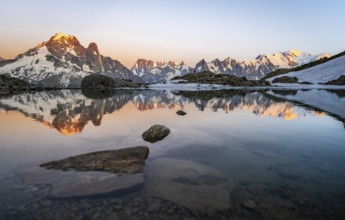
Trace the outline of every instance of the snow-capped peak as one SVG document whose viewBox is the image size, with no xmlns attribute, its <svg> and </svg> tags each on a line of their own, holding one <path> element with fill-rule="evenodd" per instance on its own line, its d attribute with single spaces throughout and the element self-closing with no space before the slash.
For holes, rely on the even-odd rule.
<svg viewBox="0 0 345 220">
<path fill-rule="evenodd" d="M 140 77 L 147 82 L 150 83 L 165 82 L 170 79 L 176 76 L 184 75 L 185 74 L 191 72 L 191 68 L 185 65 L 186 64 L 182 61 L 180 64 L 176 64 L 178 63 L 174 61 L 157 61 L 155 62 L 151 60 L 148 60 L 140 58 L 136 62 L 131 69 L 132 72 L 136 75 Z"/>
<path fill-rule="evenodd" d="M 211 62 L 207 62 L 203 59 L 197 63 L 195 68 L 196 72 L 209 71 L 213 72 L 216 74 L 227 74 L 234 75 L 240 77 L 246 76 L 249 79 L 260 79 L 268 73 L 276 70 L 280 68 L 292 68 L 314 61 L 327 57 L 332 56 L 329 54 L 324 54 L 314 55 L 300 51 L 295 49 L 293 49 L 283 52 L 278 52 L 270 55 L 264 54 L 258 55 L 254 60 L 237 61 L 229 57 L 222 61 L 215 59 Z"/>
<path fill-rule="evenodd" d="M 301 51 L 295 49 L 291 49 L 288 51 L 284 52 L 284 54 L 290 54 L 295 56 L 296 57 L 300 56 L 302 53 Z"/>
<path fill-rule="evenodd" d="M 99 52 L 96 43 L 91 43 L 87 48 L 83 47 L 75 36 L 74 36 L 63 33 L 57 33 L 51 37 L 48 41 L 39 44 L 35 47 L 22 54 L 20 54 L 14 59 L 4 65 L 0 66 L 0 74 L 8 73 L 13 77 L 22 79 L 30 83 L 48 87 L 68 87 L 79 88 L 81 83 L 82 78 L 91 73 L 100 73 L 115 78 L 119 78 L 130 79 L 135 82 L 143 82 L 143 80 L 136 76 L 119 62 L 108 57 L 102 56 Z"/>
</svg>

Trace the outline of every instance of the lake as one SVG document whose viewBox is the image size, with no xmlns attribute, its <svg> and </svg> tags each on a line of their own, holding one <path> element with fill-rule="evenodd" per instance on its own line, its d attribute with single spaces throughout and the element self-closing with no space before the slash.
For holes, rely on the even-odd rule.
<svg viewBox="0 0 345 220">
<path fill-rule="evenodd" d="M 345 219 L 345 90 L 331 89 L 292 90 L 267 88 L 260 90 L 179 91 L 153 90 L 118 90 L 103 92 L 72 90 L 63 90 L 29 93 L 0 98 L 0 219 Z M 132 175 L 116 175 L 108 172 L 47 170 L 39 164 L 88 153 L 126 148 L 136 146 L 148 146 L 149 152 L 143 171 Z M 170 129 L 170 134 L 162 140 L 154 143 L 144 141 L 141 134 L 154 124 L 164 125 Z M 183 116 L 175 114 L 179 109 L 188 113 Z"/>
</svg>

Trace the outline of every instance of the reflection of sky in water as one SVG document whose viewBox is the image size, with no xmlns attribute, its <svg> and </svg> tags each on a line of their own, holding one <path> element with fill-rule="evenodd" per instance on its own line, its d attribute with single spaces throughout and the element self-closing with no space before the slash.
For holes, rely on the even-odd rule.
<svg viewBox="0 0 345 220">
<path fill-rule="evenodd" d="M 305 107 L 267 95 L 261 91 L 193 92 L 131 91 L 120 91 L 112 97 L 101 99 L 87 99 L 79 91 L 57 91 L 15 96 L 11 98 L 0 100 L 0 174 L 0 179 L 10 177 L 14 174 L 37 169 L 38 165 L 45 162 L 85 153 L 108 149 L 116 149 L 133 146 L 146 145 L 151 149 L 146 166 L 153 164 L 155 159 L 166 157 L 191 161 L 220 171 L 236 183 L 243 180 L 251 182 L 269 184 L 286 184 L 300 192 L 313 192 L 323 191 L 327 194 L 341 193 L 345 186 L 344 174 L 345 137 L 344 126 L 340 117 L 331 116 L 311 106 Z M 162 141 L 152 144 L 142 140 L 141 135 L 152 124 L 163 124 L 171 129 L 171 133 Z M 181 108 L 188 114 L 180 117 L 175 112 Z"/>
<path fill-rule="evenodd" d="M 344 138 L 344 131 L 340 123 L 329 117 L 324 117 L 326 113 L 296 106 L 290 102 L 272 99 L 259 92 L 228 91 L 224 92 L 178 92 L 174 93 L 161 91 L 120 91 L 112 97 L 108 98 L 95 100 L 86 98 L 78 91 L 56 91 L 21 95 L 0 101 L 3 110 L 0 116 L 2 122 L 0 128 L 3 155 L 9 154 L 8 158 L 17 157 L 22 164 L 36 161 L 45 161 L 47 156 L 53 160 L 61 157 L 95 150 L 148 144 L 141 139 L 142 132 L 152 125 L 157 123 L 167 125 L 173 131 L 165 140 L 152 145 L 151 155 L 162 155 L 166 149 L 192 145 L 225 146 L 229 141 L 236 146 L 265 143 L 275 146 L 281 146 L 291 142 L 297 143 L 302 146 L 309 145 L 311 141 L 317 146 L 325 145 L 338 146 Z M 178 109 L 184 109 L 188 114 L 182 117 L 175 114 Z M 18 111 L 9 111 L 16 108 Z M 1 161 L 5 163 L 6 159 Z"/>
</svg>

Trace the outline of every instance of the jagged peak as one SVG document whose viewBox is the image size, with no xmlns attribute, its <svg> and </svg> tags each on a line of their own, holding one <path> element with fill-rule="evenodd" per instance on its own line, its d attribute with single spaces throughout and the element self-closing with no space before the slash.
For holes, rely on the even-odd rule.
<svg viewBox="0 0 345 220">
<path fill-rule="evenodd" d="M 68 39 L 72 38 L 75 39 L 76 37 L 72 35 L 71 35 L 61 32 L 54 34 L 51 39 L 53 40 Z"/>
<path fill-rule="evenodd" d="M 215 59 L 210 63 L 220 63 L 220 61 L 217 57 L 216 59 Z"/>
<path fill-rule="evenodd" d="M 207 63 L 205 59 L 204 58 L 202 59 L 198 62 L 198 64 L 203 63 Z"/>
<path fill-rule="evenodd" d="M 48 42 L 45 42 L 45 44 L 57 44 L 74 45 L 80 45 L 80 44 L 78 40 L 75 36 L 66 34 L 64 33 L 57 33 L 51 37 Z"/>
<path fill-rule="evenodd" d="M 95 42 L 91 42 L 88 47 L 87 49 L 89 50 L 98 52 L 98 47 L 96 43 Z"/>
<path fill-rule="evenodd" d="M 177 66 L 177 63 L 174 61 L 168 61 L 168 64 L 173 67 Z"/>
</svg>

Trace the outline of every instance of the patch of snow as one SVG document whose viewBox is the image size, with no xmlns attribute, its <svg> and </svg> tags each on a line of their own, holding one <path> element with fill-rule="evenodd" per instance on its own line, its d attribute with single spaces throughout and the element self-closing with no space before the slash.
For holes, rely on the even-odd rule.
<svg viewBox="0 0 345 220">
<path fill-rule="evenodd" d="M 82 67 L 83 71 L 87 72 L 91 72 L 91 71 L 88 65 L 84 64 L 83 65 Z"/>
<path fill-rule="evenodd" d="M 325 83 L 332 80 L 336 79 L 341 75 L 345 75 L 345 56 L 341 56 L 343 57 L 340 57 L 322 64 L 320 64 L 310 68 L 304 70 L 292 72 L 285 74 L 269 78 L 268 81 L 271 82 L 276 78 L 283 77 L 281 76 L 297 77 L 299 82 L 305 82 L 303 81 L 314 83 Z"/>
</svg>

